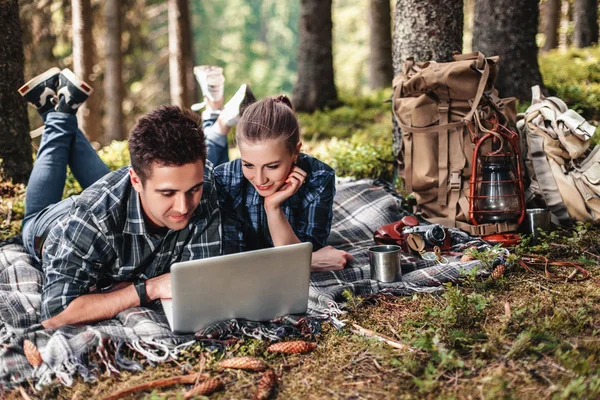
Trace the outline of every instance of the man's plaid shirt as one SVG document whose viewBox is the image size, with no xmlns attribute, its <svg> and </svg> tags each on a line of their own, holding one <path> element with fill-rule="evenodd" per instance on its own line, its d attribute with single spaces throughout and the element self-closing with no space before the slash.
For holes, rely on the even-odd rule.
<svg viewBox="0 0 600 400">
<path fill-rule="evenodd" d="M 220 255 L 221 238 L 220 233 L 220 217 L 212 169 L 208 162 L 205 173 L 202 197 L 187 227 L 179 231 L 170 230 L 164 234 L 155 234 L 148 232 L 145 225 L 139 196 L 130 183 L 128 166 L 106 175 L 79 195 L 70 210 L 49 233 L 44 245 L 43 266 L 45 281 L 42 296 L 42 321 L 61 313 L 75 298 L 85 294 L 103 278 L 115 282 L 132 281 L 138 278 L 148 279 L 169 272 L 171 263 Z"/>
<path fill-rule="evenodd" d="M 264 198 L 260 196 L 254 187 L 243 175 L 241 158 L 215 167 L 215 176 L 223 221 L 223 252 L 227 254 L 265 248 L 273 246 L 264 206 Z M 331 229 L 332 210 L 335 191 L 335 174 L 332 168 L 315 158 L 301 153 L 296 165 L 308 173 L 305 182 L 296 193 L 284 201 L 281 207 L 294 232 L 301 242 L 311 242 L 315 251 L 325 246 Z"/>
</svg>

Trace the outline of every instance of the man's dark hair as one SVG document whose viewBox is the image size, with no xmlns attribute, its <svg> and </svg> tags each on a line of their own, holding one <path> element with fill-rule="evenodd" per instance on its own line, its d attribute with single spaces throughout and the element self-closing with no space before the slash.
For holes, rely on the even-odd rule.
<svg viewBox="0 0 600 400">
<path fill-rule="evenodd" d="M 172 105 L 164 105 L 145 115 L 139 119 L 130 134 L 129 143 L 129 148 L 132 168 L 140 178 L 143 185 L 151 176 L 153 163 L 163 166 L 181 166 L 199 161 L 206 162 L 207 150 L 204 134 L 201 125 L 201 120 L 197 114 L 189 110 Z"/>
</svg>

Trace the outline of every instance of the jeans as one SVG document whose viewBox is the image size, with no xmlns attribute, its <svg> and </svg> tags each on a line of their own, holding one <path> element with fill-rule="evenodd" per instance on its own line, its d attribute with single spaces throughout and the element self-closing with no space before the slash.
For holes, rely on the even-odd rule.
<svg viewBox="0 0 600 400">
<path fill-rule="evenodd" d="M 25 214 L 22 226 L 22 233 L 24 245 L 28 252 L 39 260 L 40 256 L 37 252 L 40 240 L 44 240 L 56 220 L 68 212 L 74 199 L 61 200 L 66 180 L 67 164 L 84 190 L 109 172 L 109 168 L 105 165 L 82 132 L 78 128 L 76 116 L 70 114 L 51 111 L 42 116 L 45 126 L 37 156 L 26 189 Z"/>
<path fill-rule="evenodd" d="M 219 114 L 214 112 L 207 115 L 203 120 L 203 130 L 205 135 L 207 148 L 207 159 L 212 162 L 214 168 L 215 167 L 229 161 L 227 136 L 220 133 L 216 124 L 217 119 Z"/>
</svg>

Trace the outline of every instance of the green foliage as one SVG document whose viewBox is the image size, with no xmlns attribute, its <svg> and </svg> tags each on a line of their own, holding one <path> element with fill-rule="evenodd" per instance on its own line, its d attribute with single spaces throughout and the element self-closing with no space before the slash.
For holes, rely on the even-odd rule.
<svg viewBox="0 0 600 400">
<path fill-rule="evenodd" d="M 555 50 L 539 56 L 540 70 L 543 76 L 545 86 L 554 95 L 562 99 L 571 108 L 582 114 L 587 119 L 600 121 L 600 46 L 583 49 L 570 49 L 566 52 Z"/>
<path fill-rule="evenodd" d="M 302 137 L 309 153 L 327 163 L 335 169 L 337 176 L 348 176 L 356 178 L 374 178 L 381 177 L 388 180 L 393 179 L 392 124 L 391 109 L 390 104 L 384 102 L 391 97 L 391 89 L 381 90 L 362 96 L 353 96 L 348 93 L 342 93 L 341 98 L 344 105 L 332 110 L 318 111 L 313 114 L 300 114 L 299 118 L 302 131 Z"/>
</svg>

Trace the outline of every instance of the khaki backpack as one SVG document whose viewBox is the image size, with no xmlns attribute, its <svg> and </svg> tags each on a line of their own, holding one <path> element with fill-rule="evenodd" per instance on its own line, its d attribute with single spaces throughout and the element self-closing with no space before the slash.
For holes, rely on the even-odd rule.
<svg viewBox="0 0 600 400">
<path fill-rule="evenodd" d="M 531 181 L 527 191 L 528 202 L 540 203 L 551 210 L 553 222 L 558 225 L 569 226 L 573 221 L 600 221 L 600 146 L 590 151 L 590 140 L 595 131 L 595 127 L 588 123 L 583 117 L 573 110 L 569 109 L 563 101 L 555 97 L 545 97 L 541 94 L 539 86 L 533 86 L 532 91 L 532 104 L 524 114 L 519 114 L 517 126 L 522 136 L 526 138 L 527 149 L 526 168 Z"/>
<path fill-rule="evenodd" d="M 513 127 L 516 121 L 516 102 L 514 98 L 499 99 L 493 86 L 496 78 L 498 57 L 486 57 L 480 52 L 462 55 L 456 53 L 453 57 L 454 61 L 445 63 L 430 62 L 415 62 L 411 57 L 404 63 L 402 72 L 394 78 L 393 113 L 402 132 L 402 139 L 397 157 L 400 175 L 404 178 L 406 191 L 414 193 L 417 203 L 417 210 L 431 222 L 458 228 L 476 236 L 513 231 L 517 224 L 502 222 L 471 226 L 469 216 L 469 180 L 472 173 L 472 159 L 474 146 L 470 135 L 480 135 L 482 126 L 479 122 L 494 116 L 506 126 Z"/>
</svg>

